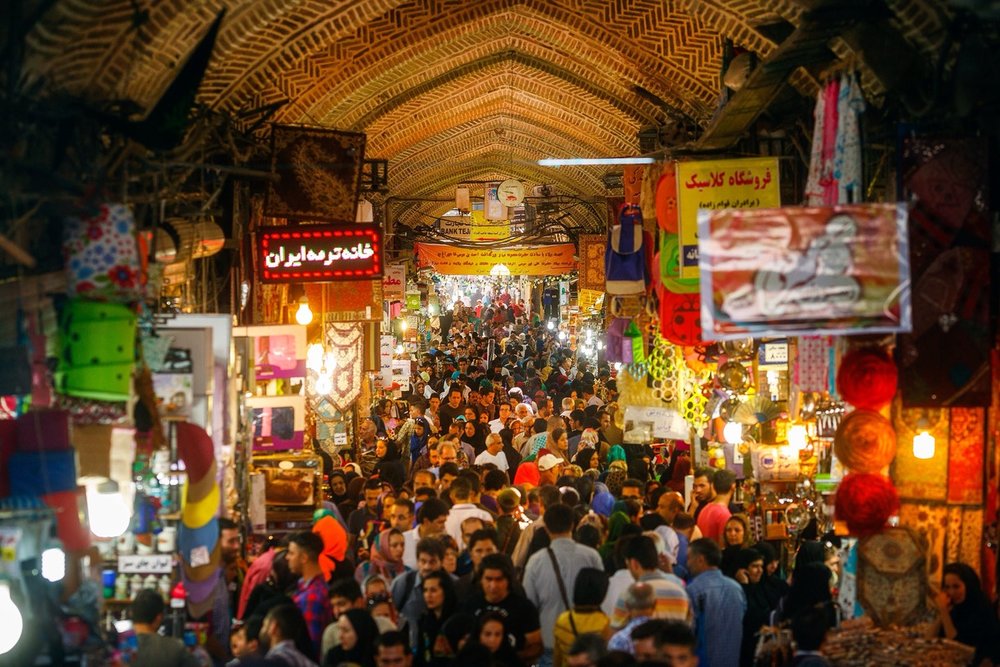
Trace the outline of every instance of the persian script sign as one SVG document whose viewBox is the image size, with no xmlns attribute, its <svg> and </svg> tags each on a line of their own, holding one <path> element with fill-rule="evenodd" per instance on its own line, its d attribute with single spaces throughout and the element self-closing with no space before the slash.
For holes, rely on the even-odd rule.
<svg viewBox="0 0 1000 667">
<path fill-rule="evenodd" d="M 697 218 L 699 209 L 719 210 L 732 209 L 776 208 L 781 206 L 777 158 L 749 158 L 740 159 L 692 162 L 678 162 L 677 167 L 677 185 L 678 195 L 681 279 L 695 279 L 699 277 L 698 254 L 698 227 Z"/>
<path fill-rule="evenodd" d="M 511 275 L 558 275 L 570 272 L 576 268 L 575 247 L 572 243 L 518 248 L 508 248 L 500 250 L 456 247 L 452 245 L 421 243 L 416 243 L 415 248 L 419 267 L 432 267 L 438 274 L 455 275 L 490 275 L 498 265 L 505 267 Z"/>
<path fill-rule="evenodd" d="M 382 238 L 380 229 L 373 225 L 352 224 L 340 226 L 312 225 L 291 228 L 287 227 L 266 228 L 258 232 L 259 253 L 258 262 L 258 275 L 261 281 L 275 283 L 369 279 L 381 277 L 383 272 Z"/>
</svg>

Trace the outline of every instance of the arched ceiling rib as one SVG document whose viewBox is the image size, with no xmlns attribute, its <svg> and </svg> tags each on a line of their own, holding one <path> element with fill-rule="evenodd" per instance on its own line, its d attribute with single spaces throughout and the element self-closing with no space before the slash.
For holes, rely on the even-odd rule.
<svg viewBox="0 0 1000 667">
<path fill-rule="evenodd" d="M 168 85 L 178 68 L 220 8 L 228 10 L 199 99 L 216 109 L 235 112 L 288 98 L 273 120 L 359 130 L 369 134 L 368 155 L 390 160 L 390 183 L 402 196 L 440 193 L 469 174 L 503 173 L 513 154 L 516 176 L 528 182 L 556 182 L 568 192 L 600 192 L 602 169 L 565 169 L 556 174 L 537 167 L 534 160 L 543 155 L 613 155 L 637 151 L 637 129 L 679 113 L 704 125 L 715 112 L 723 37 L 765 58 L 776 46 L 760 26 L 781 21 L 798 24 L 804 0 L 412 0 L 98 0 L 58 0 L 27 36 L 26 79 L 44 78 L 50 89 L 102 101 L 126 97 L 148 108 Z M 937 0 L 887 1 L 900 30 L 925 53 L 939 42 L 946 16 Z M 791 80 L 802 92 L 816 84 L 800 70 Z"/>
</svg>

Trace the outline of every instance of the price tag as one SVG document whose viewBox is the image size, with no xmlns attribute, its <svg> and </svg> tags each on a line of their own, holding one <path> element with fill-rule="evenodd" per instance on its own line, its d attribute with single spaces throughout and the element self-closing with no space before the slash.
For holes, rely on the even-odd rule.
<svg viewBox="0 0 1000 667">
<path fill-rule="evenodd" d="M 190 564 L 192 567 L 196 567 L 210 563 L 210 552 L 206 546 L 198 546 L 191 550 L 191 555 Z"/>
</svg>

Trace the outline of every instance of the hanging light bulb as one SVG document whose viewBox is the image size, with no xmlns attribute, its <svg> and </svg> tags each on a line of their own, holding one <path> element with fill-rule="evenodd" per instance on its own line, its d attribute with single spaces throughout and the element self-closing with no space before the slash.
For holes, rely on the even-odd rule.
<svg viewBox="0 0 1000 667">
<path fill-rule="evenodd" d="M 112 538 L 120 536 L 128 528 L 131 517 L 130 509 L 126 504 L 116 482 L 110 480 L 98 486 L 96 490 L 92 492 L 88 490 L 87 499 L 91 530 L 95 536 L 103 538 Z"/>
<path fill-rule="evenodd" d="M 727 422 L 723 429 L 723 436 L 726 442 L 730 444 L 741 444 L 743 441 L 743 428 L 742 424 L 735 422 Z"/>
<path fill-rule="evenodd" d="M 912 444 L 913 448 L 913 454 L 915 458 L 924 460 L 933 458 L 935 453 L 935 437 L 929 433 L 930 424 L 925 418 L 921 418 L 917 423 L 918 433 L 913 436 Z"/>
<path fill-rule="evenodd" d="M 308 369 L 318 372 L 322 369 L 324 350 L 322 345 L 318 343 L 314 343 L 307 348 L 307 359 L 306 364 Z"/>
<path fill-rule="evenodd" d="M 404 352 L 404 348 L 402 344 L 398 344 L 395 349 L 395 353 L 398 355 L 402 355 Z"/>
<path fill-rule="evenodd" d="M 327 373 L 332 373 L 336 368 L 336 355 L 335 351 L 331 349 L 327 351 L 324 360 Z"/>
<path fill-rule="evenodd" d="M 60 581 L 65 577 L 66 559 L 64 551 L 59 548 L 48 548 L 43 551 L 41 555 L 41 573 L 42 577 L 51 582 L 56 582 Z"/>
<path fill-rule="evenodd" d="M 7 581 L 0 580 L 0 620 L 0 655 L 7 653 L 15 647 L 21 636 L 23 628 L 23 620 L 20 612 L 11 597 L 10 586 Z"/>
<path fill-rule="evenodd" d="M 546 325 L 547 329 L 551 331 L 555 329 L 555 325 L 554 321 L 550 320 L 549 320 Z"/>
<path fill-rule="evenodd" d="M 408 323 L 406 319 L 401 317 L 400 322 L 400 330 L 404 333 L 407 331 L 408 327 Z"/>
<path fill-rule="evenodd" d="M 315 393 L 318 395 L 329 395 L 332 391 L 332 378 L 330 374 L 326 373 L 320 373 L 317 377 L 315 384 Z"/>
<path fill-rule="evenodd" d="M 807 437 L 807 430 L 805 425 L 801 424 L 794 424 L 788 428 L 788 442 L 790 446 L 797 450 L 801 450 L 805 448 L 808 442 Z"/>
<path fill-rule="evenodd" d="M 296 322 L 301 325 L 305 326 L 311 323 L 313 318 L 313 314 L 309 306 L 308 298 L 304 296 L 299 299 L 299 305 L 295 315 Z"/>
</svg>

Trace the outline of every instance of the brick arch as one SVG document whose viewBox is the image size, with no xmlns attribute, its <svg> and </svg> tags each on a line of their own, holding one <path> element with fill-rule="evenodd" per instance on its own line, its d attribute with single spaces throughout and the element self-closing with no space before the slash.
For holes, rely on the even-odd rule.
<svg viewBox="0 0 1000 667">
<path fill-rule="evenodd" d="M 450 161 L 427 165 L 398 186 L 394 182 L 390 184 L 391 191 L 399 196 L 430 197 L 459 183 L 477 179 L 479 174 L 486 172 L 493 173 L 502 180 L 506 178 L 516 178 L 528 185 L 547 184 L 556 185 L 562 193 L 589 196 L 605 193 L 602 177 L 606 170 L 596 167 L 579 167 L 545 168 L 537 165 L 537 154 L 517 147 L 511 152 L 509 146 L 483 141 L 478 145 L 466 144 L 465 149 Z M 509 169 L 505 166 L 510 164 L 513 153 L 513 166 Z"/>
<path fill-rule="evenodd" d="M 609 119 L 595 119 L 559 106 L 554 100 L 528 95 L 522 89 L 511 95 L 507 90 L 495 90 L 480 94 L 479 86 L 463 91 L 462 97 L 449 96 L 417 106 L 409 113 L 368 128 L 368 142 L 370 153 L 391 158 L 411 145 L 421 142 L 440 131 L 442 117 L 447 117 L 448 124 L 455 126 L 477 119 L 508 113 L 533 119 L 540 124 L 548 125 L 557 124 L 564 131 L 568 131 L 590 143 L 602 146 L 607 153 L 635 151 L 637 125 L 621 123 L 621 130 L 614 129 Z"/>
<path fill-rule="evenodd" d="M 530 141 L 529 150 L 545 150 L 535 158 L 572 156 L 583 157 L 604 157 L 634 153 L 637 148 L 634 143 L 620 142 L 608 143 L 587 135 L 537 113 L 526 113 L 525 109 L 517 108 L 512 112 L 507 111 L 506 105 L 500 104 L 491 110 L 476 114 L 464 120 L 455 119 L 454 125 L 425 133 L 423 137 L 416 137 L 398 152 L 379 153 L 390 159 L 393 171 L 398 171 L 397 165 L 419 164 L 424 161 L 439 159 L 446 156 L 451 143 L 473 134 L 484 134 L 498 137 L 502 142 L 523 138 Z"/>
<path fill-rule="evenodd" d="M 536 165 L 540 158 L 558 156 L 575 155 L 583 150 L 567 138 L 545 131 L 541 131 L 529 122 L 499 118 L 492 122 L 482 124 L 470 123 L 463 127 L 454 128 L 434 139 L 428 140 L 394 161 L 390 174 L 390 186 L 393 191 L 406 194 L 414 191 L 410 184 L 422 171 L 440 164 L 447 165 L 459 158 L 486 150 L 495 150 L 502 157 L 496 164 L 484 163 L 495 168 L 503 167 L 511 163 Z M 598 185 L 601 181 L 579 182 L 581 194 L 594 194 L 595 186 L 603 190 L 603 184 Z"/>
<path fill-rule="evenodd" d="M 441 62 L 458 63 L 470 52 L 480 56 L 512 48 L 582 76 L 642 85 L 694 118 L 703 119 L 710 111 L 716 92 L 716 68 L 720 53 L 718 36 L 697 16 L 665 11 L 661 2 L 634 2 L 640 21 L 632 25 L 656 25 L 654 30 L 635 31 L 636 37 L 627 39 L 603 22 L 602 15 L 614 20 L 605 3 L 589 7 L 587 12 L 567 8 L 565 2 L 533 0 L 512 6 L 508 0 L 485 2 L 448 2 L 440 9 L 450 17 L 447 23 L 408 5 L 406 21 L 378 20 L 359 30 L 354 40 L 338 45 L 341 56 L 337 58 L 324 51 L 307 58 L 292 71 L 283 71 L 281 80 L 265 81 L 249 93 L 257 93 L 259 101 L 266 101 L 278 82 L 284 87 L 277 96 L 294 97 L 299 108 L 310 109 L 313 116 L 337 118 L 341 125 L 356 126 L 356 108 L 392 86 L 393 81 L 419 73 L 438 70 Z M 319 103 L 324 98 L 335 100 L 335 107 L 324 106 Z M 316 73 L 337 71 L 337 77 L 322 77 Z"/>
</svg>

